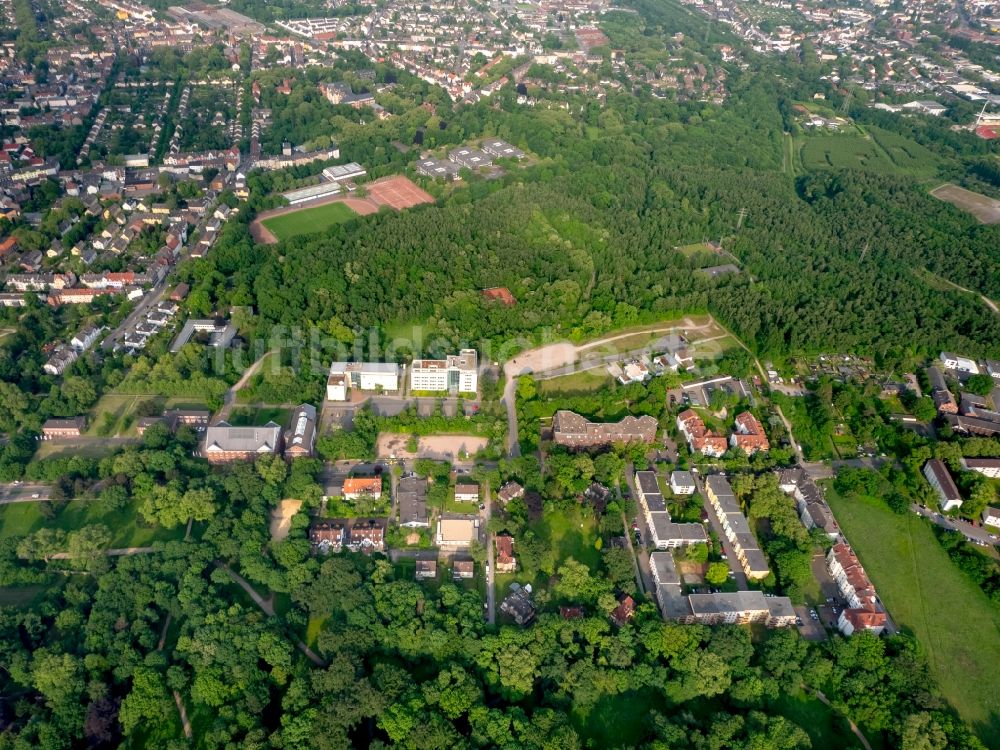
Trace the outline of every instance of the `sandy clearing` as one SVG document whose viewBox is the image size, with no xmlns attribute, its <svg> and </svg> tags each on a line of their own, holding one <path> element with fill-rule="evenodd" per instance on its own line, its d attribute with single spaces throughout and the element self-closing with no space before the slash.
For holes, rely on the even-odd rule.
<svg viewBox="0 0 1000 750">
<path fill-rule="evenodd" d="M 577 347 L 568 342 L 560 342 L 524 352 L 507 361 L 504 365 L 504 373 L 507 379 L 511 380 L 523 374 L 542 372 L 573 364 L 577 357 Z"/>
<path fill-rule="evenodd" d="M 287 538 L 290 531 L 291 518 L 301 509 L 302 501 L 297 499 L 284 499 L 271 511 L 270 534 L 273 542 L 280 542 Z"/>
<path fill-rule="evenodd" d="M 391 457 L 410 459 L 417 458 L 429 458 L 439 460 L 453 460 L 463 451 L 470 457 L 487 446 L 488 442 L 487 438 L 473 435 L 437 435 L 420 437 L 416 454 L 406 449 L 410 439 L 409 435 L 397 433 L 384 433 L 379 435 L 377 446 L 377 455 L 382 458 Z"/>
</svg>

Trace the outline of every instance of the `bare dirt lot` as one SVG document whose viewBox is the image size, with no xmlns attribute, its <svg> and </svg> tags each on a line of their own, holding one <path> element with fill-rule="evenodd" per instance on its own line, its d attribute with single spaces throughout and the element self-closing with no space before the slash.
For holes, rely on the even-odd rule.
<svg viewBox="0 0 1000 750">
<path fill-rule="evenodd" d="M 271 513 L 270 532 L 272 541 L 277 542 L 282 541 L 287 538 L 290 530 L 291 518 L 301 509 L 302 501 L 297 499 L 283 499 Z"/>
<path fill-rule="evenodd" d="M 950 184 L 945 184 L 931 191 L 931 195 L 941 200 L 948 202 L 960 209 L 972 214 L 983 224 L 989 224 L 1000 223 L 1000 202 L 987 196 Z"/>
<path fill-rule="evenodd" d="M 392 457 L 409 459 L 418 458 L 428 458 L 438 460 L 454 460 L 462 451 L 470 457 L 487 446 L 488 441 L 485 437 L 470 435 L 441 435 L 420 437 L 416 454 L 406 449 L 410 436 L 397 433 L 384 433 L 379 436 L 377 444 L 377 455 L 381 458 Z"/>
</svg>

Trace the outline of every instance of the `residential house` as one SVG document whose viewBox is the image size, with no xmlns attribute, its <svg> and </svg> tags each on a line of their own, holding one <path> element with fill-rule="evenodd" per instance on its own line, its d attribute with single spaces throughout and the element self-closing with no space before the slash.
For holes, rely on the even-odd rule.
<svg viewBox="0 0 1000 750">
<path fill-rule="evenodd" d="M 356 500 L 362 498 L 369 498 L 373 500 L 377 500 L 381 499 L 382 487 L 382 476 L 375 476 L 373 477 L 349 477 L 344 480 L 343 491 L 343 497 L 348 500 Z"/>
<path fill-rule="evenodd" d="M 743 412 L 735 417 L 735 432 L 731 435 L 730 443 L 733 447 L 743 449 L 749 456 L 761 450 L 765 452 L 769 450 L 769 442 L 761 424 L 751 412 Z"/>
<path fill-rule="evenodd" d="M 474 575 L 474 561 L 470 559 L 461 559 L 453 561 L 453 578 L 457 580 L 473 579 Z"/>
<path fill-rule="evenodd" d="M 707 625 L 763 623 L 768 627 L 789 627 L 795 624 L 796 616 L 792 603 L 787 597 L 767 597 L 759 591 L 749 590 L 745 591 L 700 594 L 691 594 L 688 598 L 692 613 L 692 621 Z"/>
<path fill-rule="evenodd" d="M 436 579 L 437 575 L 437 559 L 416 559 L 415 578 L 418 580 L 427 580 Z"/>
<path fill-rule="evenodd" d="M 1000 529 L 1000 508 L 989 506 L 982 512 L 982 522 L 984 526 L 987 526 Z"/>
<path fill-rule="evenodd" d="M 637 442 L 650 443 L 654 441 L 658 425 L 657 420 L 650 416 L 628 416 L 616 423 L 594 423 L 575 413 L 567 410 L 560 410 L 554 415 L 552 424 L 553 439 L 557 444 L 575 448 L 586 448 L 612 444 L 618 442 L 624 443 Z"/>
<path fill-rule="evenodd" d="M 502 612 L 512 618 L 518 625 L 523 626 L 529 623 L 535 617 L 535 608 L 530 597 L 530 591 L 516 583 L 512 583 L 508 594 L 501 603 L 500 608 Z"/>
<path fill-rule="evenodd" d="M 963 501 L 961 495 L 945 464 L 940 459 L 932 458 L 924 466 L 923 472 L 928 482 L 937 494 L 942 510 L 946 512 L 961 507 Z"/>
<path fill-rule="evenodd" d="M 993 479 L 1000 478 L 1000 459 L 996 458 L 962 458 L 961 461 L 962 468 L 967 471 L 973 471 Z"/>
<path fill-rule="evenodd" d="M 711 457 L 720 457 L 729 449 L 725 437 L 715 434 L 708 429 L 699 415 L 691 409 L 687 409 L 679 414 L 676 420 L 677 427 L 688 443 L 689 448 L 693 453 L 698 452 Z"/>
<path fill-rule="evenodd" d="M 49 358 L 43 366 L 45 372 L 54 376 L 60 376 L 77 360 L 79 353 L 71 347 L 64 344 L 59 344 L 53 351 Z"/>
<path fill-rule="evenodd" d="M 611 613 L 610 617 L 615 624 L 620 627 L 624 626 L 635 614 L 635 603 L 633 597 L 626 595 L 619 598 L 619 603 Z"/>
<path fill-rule="evenodd" d="M 89 349 L 98 339 L 103 329 L 92 326 L 87 326 L 76 333 L 70 341 L 70 345 L 78 352 L 82 353 Z"/>
<path fill-rule="evenodd" d="M 689 471 L 676 470 L 671 473 L 670 486 L 672 492 L 676 495 L 690 495 L 695 493 L 696 485 L 693 476 Z"/>
<path fill-rule="evenodd" d="M 397 502 L 399 509 L 399 522 L 401 526 L 413 528 L 424 527 L 429 527 L 429 521 L 426 504 L 427 486 L 427 480 L 413 475 L 400 478 L 397 488 Z"/>
<path fill-rule="evenodd" d="M 479 484 L 465 483 L 455 485 L 455 500 L 461 502 L 471 502 L 478 503 L 479 499 Z"/>
<path fill-rule="evenodd" d="M 939 358 L 945 368 L 973 375 L 981 373 L 979 367 L 975 360 L 952 353 L 943 351 Z"/>
<path fill-rule="evenodd" d="M 323 554 L 340 552 L 346 543 L 347 536 L 345 523 L 325 519 L 312 524 L 309 531 L 309 539 L 315 551 Z"/>
<path fill-rule="evenodd" d="M 500 489 L 496 495 L 501 505 L 505 507 L 511 500 L 523 497 L 525 493 L 525 489 L 518 483 L 514 481 L 507 481 Z"/>
<path fill-rule="evenodd" d="M 514 542 L 513 538 L 509 535 L 497 535 L 494 539 L 496 554 L 495 560 L 496 572 L 501 573 L 513 573 L 516 569 L 517 562 L 513 552 Z"/>
<path fill-rule="evenodd" d="M 364 520 L 356 520 L 350 525 L 348 545 L 351 551 L 369 553 L 375 551 L 384 551 L 384 542 L 386 523 L 385 519 L 366 519 Z"/>
<path fill-rule="evenodd" d="M 748 578 L 753 579 L 764 579 L 770 572 L 767 562 L 731 488 L 725 477 L 713 474 L 705 479 L 706 494 L 721 526 L 735 554 Z"/>
</svg>

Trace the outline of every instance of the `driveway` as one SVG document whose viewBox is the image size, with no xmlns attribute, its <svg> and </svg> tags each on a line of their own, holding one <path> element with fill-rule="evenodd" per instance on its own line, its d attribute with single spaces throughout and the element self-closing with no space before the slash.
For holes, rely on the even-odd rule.
<svg viewBox="0 0 1000 750">
<path fill-rule="evenodd" d="M 1000 531 L 992 532 L 981 526 L 976 526 L 963 519 L 948 517 L 927 508 L 923 508 L 916 504 L 911 504 L 910 511 L 921 516 L 941 527 L 946 529 L 960 532 L 972 543 L 985 547 L 991 556 L 997 556 L 996 547 L 1000 540 L 991 537 L 1000 537 Z"/>
</svg>

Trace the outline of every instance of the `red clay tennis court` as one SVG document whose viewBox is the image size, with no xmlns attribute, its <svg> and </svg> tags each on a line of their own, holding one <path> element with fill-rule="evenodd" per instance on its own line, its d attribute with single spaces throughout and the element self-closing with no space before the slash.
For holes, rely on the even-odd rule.
<svg viewBox="0 0 1000 750">
<path fill-rule="evenodd" d="M 394 176 L 375 181 L 367 186 L 369 198 L 378 205 L 387 205 L 396 210 L 400 210 L 422 204 L 436 202 L 433 197 L 404 176 Z"/>
</svg>

